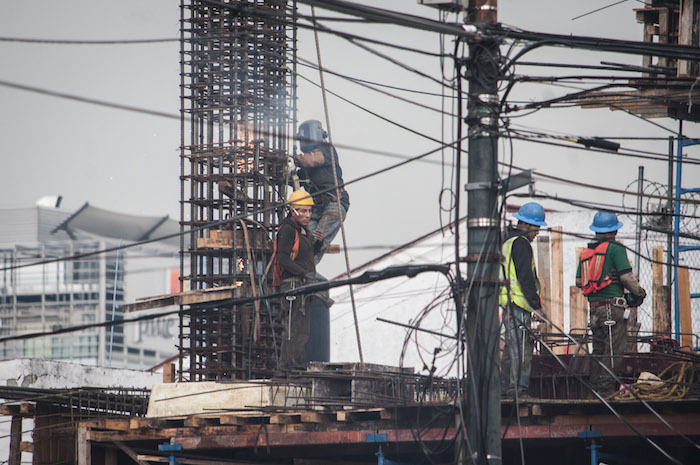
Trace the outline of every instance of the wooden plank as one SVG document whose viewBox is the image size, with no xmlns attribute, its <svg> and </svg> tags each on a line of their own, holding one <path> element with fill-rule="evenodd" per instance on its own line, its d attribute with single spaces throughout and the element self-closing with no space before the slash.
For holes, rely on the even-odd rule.
<svg viewBox="0 0 700 465">
<path fill-rule="evenodd" d="M 569 308 L 570 314 L 570 335 L 580 342 L 584 348 L 582 349 L 577 346 L 573 346 L 569 353 L 578 354 L 586 353 L 586 347 L 583 343 L 583 337 L 586 334 L 588 326 L 588 310 L 587 300 L 583 295 L 581 289 L 575 286 L 570 286 L 570 304 Z"/>
<path fill-rule="evenodd" d="M 536 240 L 537 258 L 537 272 L 541 287 L 540 293 L 544 312 L 547 318 L 551 318 L 551 292 L 550 251 L 550 240 L 549 236 L 538 236 Z M 553 328 L 548 324 L 544 322 L 541 331 L 545 333 L 551 333 Z"/>
<path fill-rule="evenodd" d="M 655 246 L 652 250 L 653 263 L 652 264 L 652 307 L 653 329 L 654 333 L 671 335 L 671 315 L 668 294 L 668 287 L 664 285 L 664 246 Z"/>
<path fill-rule="evenodd" d="M 77 465 L 92 465 L 91 448 L 91 444 L 87 436 L 87 428 L 84 426 L 79 426 L 78 429 L 76 439 L 76 451 Z"/>
<path fill-rule="evenodd" d="M 22 452 L 21 448 L 22 428 L 22 416 L 13 416 L 11 420 L 9 454 L 7 464 L 10 465 L 20 465 L 21 463 Z"/>
<path fill-rule="evenodd" d="M 131 428 L 131 419 L 128 419 L 98 419 L 91 423 L 90 424 L 92 428 L 112 430 L 119 431 L 129 431 Z"/>
<path fill-rule="evenodd" d="M 552 328 L 552 332 L 565 331 L 564 324 L 564 282 L 563 259 L 563 238 L 561 226 L 556 226 L 551 228 L 551 282 L 552 286 L 551 291 L 551 300 L 549 317 L 555 327 L 559 327 L 559 330 Z M 567 347 L 561 346 L 553 349 L 554 353 L 561 354 L 566 353 Z"/>
<path fill-rule="evenodd" d="M 685 267 L 678 267 L 678 279 L 679 303 L 680 322 L 681 344 L 685 350 L 693 351 L 693 344 L 692 313 L 690 295 L 689 270 Z"/>
<path fill-rule="evenodd" d="M 272 414 L 270 417 L 270 424 L 286 424 L 301 423 L 301 413 L 279 413 L 277 414 Z"/>
<path fill-rule="evenodd" d="M 226 415 L 221 415 L 219 420 L 221 425 L 246 425 L 247 423 L 245 419 L 239 415 L 228 414 Z"/>
<path fill-rule="evenodd" d="M 191 416 L 185 419 L 184 426 L 189 427 L 196 427 L 217 426 L 221 424 L 219 416 L 202 416 L 199 415 L 195 416 Z"/>
<path fill-rule="evenodd" d="M 301 412 L 301 423 L 317 423 L 321 424 L 330 423 L 336 420 L 336 416 L 335 414 L 316 412 L 311 411 L 307 412 Z"/>
<path fill-rule="evenodd" d="M 229 286 L 224 286 L 208 289 L 187 291 L 179 293 L 155 297 L 150 300 L 141 301 L 130 304 L 126 304 L 122 307 L 124 312 L 131 312 L 154 308 L 158 308 L 170 305 L 187 305 L 197 303 L 203 303 L 227 299 L 235 297 L 236 288 L 240 287 L 242 283 Z"/>
<path fill-rule="evenodd" d="M 229 460 L 223 461 L 203 459 L 182 458 L 178 458 L 176 463 L 186 465 L 233 465 L 237 464 L 246 465 L 250 463 L 246 461 L 238 462 Z M 164 463 L 167 461 L 163 456 L 159 456 L 142 454 L 137 454 L 137 459 L 142 461 L 149 462 Z"/>
<path fill-rule="evenodd" d="M 174 363 L 168 363 L 163 365 L 163 383 L 172 383 L 176 381 L 176 372 Z"/>
<path fill-rule="evenodd" d="M 139 459 L 137 455 L 130 447 L 126 446 L 123 442 L 119 441 L 114 441 L 114 444 L 125 453 L 135 462 L 139 465 L 150 465 L 145 461 Z"/>
<path fill-rule="evenodd" d="M 35 415 L 35 404 L 28 403 L 24 402 L 25 403 L 18 404 L 0 405 L 0 415 L 13 416 L 31 417 Z"/>
<path fill-rule="evenodd" d="M 687 0 L 685 1 L 679 1 L 680 10 L 681 10 L 679 14 L 680 20 L 678 35 L 678 43 L 684 45 L 698 45 L 698 42 L 693 43 L 693 32 L 696 14 L 696 6 L 697 2 L 693 0 Z M 692 76 L 692 62 L 685 60 L 677 60 L 677 77 L 683 77 Z"/>
<path fill-rule="evenodd" d="M 353 410 L 349 411 L 341 410 L 337 412 L 337 419 L 339 422 L 362 421 L 375 421 L 381 419 L 381 409 L 367 409 L 365 410 Z"/>
</svg>

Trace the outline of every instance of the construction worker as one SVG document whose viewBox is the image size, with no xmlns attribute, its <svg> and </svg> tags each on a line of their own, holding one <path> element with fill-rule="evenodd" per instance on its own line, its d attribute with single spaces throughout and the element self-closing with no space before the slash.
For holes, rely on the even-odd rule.
<svg viewBox="0 0 700 465">
<path fill-rule="evenodd" d="M 317 228 L 312 234 L 308 229 L 314 203 L 312 198 L 304 189 L 292 192 L 288 200 L 289 215 L 280 223 L 275 240 L 274 249 L 273 286 L 280 286 L 280 291 L 285 292 L 316 281 L 314 254 L 322 246 L 324 238 L 322 230 Z M 306 365 L 305 347 L 310 331 L 310 312 L 308 295 L 283 297 L 282 306 L 286 314 L 287 328 L 282 338 L 278 367 L 281 372 L 295 369 L 304 370 Z"/>
<path fill-rule="evenodd" d="M 576 274 L 576 285 L 581 288 L 590 303 L 590 326 L 592 334 L 594 359 L 590 372 L 590 381 L 592 388 L 606 396 L 617 390 L 618 385 L 611 375 L 602 367 L 601 363 L 616 374 L 622 373 L 622 356 L 627 348 L 627 318 L 629 314 L 629 307 L 638 307 L 643 301 L 646 294 L 634 275 L 624 246 L 615 240 L 617 232 L 623 225 L 614 213 L 606 211 L 598 211 L 595 215 L 592 223 L 589 228 L 596 233 L 593 241 L 582 251 Z M 630 291 L 625 300 L 624 288 Z"/>
<path fill-rule="evenodd" d="M 325 238 L 321 247 L 315 254 L 315 264 L 319 263 L 329 245 L 335 237 L 345 219 L 350 204 L 348 192 L 343 188 L 342 170 L 339 163 L 336 150 L 326 141 L 327 135 L 320 122 L 315 120 L 308 120 L 301 124 L 296 138 L 300 141 L 301 154 L 295 154 L 294 159 L 299 167 L 298 175 L 315 199 L 309 228 L 310 232 L 319 229 L 323 232 Z M 337 198 L 338 190 L 340 194 L 340 206 Z M 335 164 L 335 177 L 333 170 L 333 164 Z"/>
<path fill-rule="evenodd" d="M 544 209 L 540 204 L 531 202 L 522 206 L 514 216 L 518 221 L 516 228 L 510 232 L 509 237 L 503 244 L 502 251 L 504 263 L 501 269 L 501 279 L 508 283 L 500 288 L 499 304 L 504 308 L 503 321 L 505 332 L 505 344 L 501 364 L 501 387 L 503 396 L 523 398 L 528 396 L 533 345 L 530 333 L 532 314 L 541 311 L 540 288 L 531 243 L 538 234 L 540 227 L 546 226 Z"/>
</svg>

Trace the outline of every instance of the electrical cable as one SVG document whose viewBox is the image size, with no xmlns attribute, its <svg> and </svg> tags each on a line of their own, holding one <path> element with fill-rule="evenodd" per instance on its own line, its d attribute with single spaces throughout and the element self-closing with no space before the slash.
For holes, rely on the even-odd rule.
<svg viewBox="0 0 700 465">
<path fill-rule="evenodd" d="M 330 70 L 327 67 L 323 69 L 326 73 L 334 75 L 353 82 L 363 83 L 376 86 L 384 87 L 395 90 L 429 96 L 444 97 L 443 94 L 439 93 L 424 91 L 416 89 L 412 89 L 374 81 L 354 77 L 338 72 Z M 299 64 L 301 65 L 317 71 L 319 69 L 314 64 L 307 60 L 300 58 Z"/>
<path fill-rule="evenodd" d="M 12 88 L 41 94 L 95 105 L 123 110 L 171 119 L 175 119 L 180 120 L 181 116 L 177 114 L 151 110 L 139 107 L 110 102 L 102 100 L 89 98 L 71 94 L 15 83 L 3 80 L 0 80 L 0 86 Z"/>
<path fill-rule="evenodd" d="M 0 37 L 0 42 L 11 42 L 24 43 L 47 44 L 84 45 L 118 45 L 141 44 L 155 43 L 174 42 L 178 42 L 180 38 L 165 38 L 143 39 L 127 39 L 105 40 L 76 40 L 54 39 L 27 38 L 9 37 Z"/>
<path fill-rule="evenodd" d="M 400 101 L 426 109 L 435 112 L 442 114 L 444 113 L 444 111 L 421 103 L 416 101 L 405 98 L 380 89 L 375 88 L 368 84 L 350 79 L 338 73 L 333 73 L 336 75 L 344 78 L 356 84 L 371 90 L 378 93 L 391 97 Z M 318 86 L 320 85 L 300 75 L 304 79 L 314 85 Z M 349 103 L 354 103 L 348 99 L 342 99 Z M 341 98 L 337 93 L 333 93 L 334 96 Z M 450 114 L 446 115 L 453 117 L 456 115 Z"/>
</svg>

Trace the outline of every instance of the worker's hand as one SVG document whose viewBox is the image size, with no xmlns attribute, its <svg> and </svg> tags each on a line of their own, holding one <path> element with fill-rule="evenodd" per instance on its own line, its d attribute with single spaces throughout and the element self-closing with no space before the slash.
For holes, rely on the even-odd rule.
<svg viewBox="0 0 700 465">
<path fill-rule="evenodd" d="M 323 232 L 320 228 L 317 227 L 313 232 L 312 234 L 315 240 L 321 242 L 324 240 L 325 236 Z"/>
</svg>

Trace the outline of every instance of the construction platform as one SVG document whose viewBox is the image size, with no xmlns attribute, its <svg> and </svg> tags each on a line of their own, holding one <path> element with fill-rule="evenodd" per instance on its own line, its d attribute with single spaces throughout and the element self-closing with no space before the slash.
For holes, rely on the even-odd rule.
<svg viewBox="0 0 700 465">
<path fill-rule="evenodd" d="M 169 463 L 204 465 L 251 464 L 343 465 L 399 462 L 405 464 L 433 463 L 440 464 L 454 463 L 455 444 L 459 443 L 459 382 L 415 374 L 411 369 L 356 363 L 311 363 L 308 369 L 283 379 L 220 382 L 166 383 L 152 388 L 147 411 L 114 410 L 90 416 L 78 415 L 90 405 L 65 407 L 65 402 L 49 411 L 40 399 L 35 406 L 6 406 L 6 414 L 16 417 L 35 418 L 42 429 L 42 442 L 34 445 L 34 464 L 67 463 L 87 464 L 149 464 L 178 459 Z M 611 396 L 606 404 L 598 399 L 552 398 L 503 399 L 501 409 L 504 464 L 519 464 L 521 447 L 526 448 L 530 463 L 551 463 L 553 458 L 568 464 L 590 464 L 589 448 L 593 443 L 606 453 L 637 460 L 619 463 L 667 463 L 654 445 L 670 453 L 683 464 L 700 462 L 700 383 L 694 378 L 678 398 L 649 397 L 643 402 L 639 399 L 619 400 Z M 538 360 L 533 369 L 540 370 L 548 361 Z M 545 377 L 562 375 L 544 372 Z"/>
</svg>

